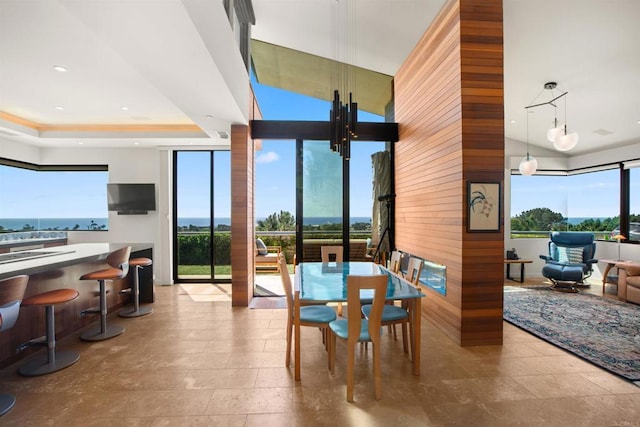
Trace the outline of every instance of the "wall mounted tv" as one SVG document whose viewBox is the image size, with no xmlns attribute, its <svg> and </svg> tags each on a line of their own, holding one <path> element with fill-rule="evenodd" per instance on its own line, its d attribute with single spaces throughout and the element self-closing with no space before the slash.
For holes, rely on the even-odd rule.
<svg viewBox="0 0 640 427">
<path fill-rule="evenodd" d="M 146 214 L 150 211 L 156 211 L 155 184 L 151 183 L 147 184 L 129 183 L 107 183 L 108 211 L 115 211 L 120 215 L 135 215 Z"/>
</svg>

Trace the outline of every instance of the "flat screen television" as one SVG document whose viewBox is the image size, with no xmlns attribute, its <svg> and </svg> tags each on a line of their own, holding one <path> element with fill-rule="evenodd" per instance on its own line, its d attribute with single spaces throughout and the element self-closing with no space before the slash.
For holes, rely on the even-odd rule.
<svg viewBox="0 0 640 427">
<path fill-rule="evenodd" d="M 151 183 L 107 183 L 108 211 L 115 211 L 120 215 L 125 215 L 146 214 L 150 211 L 156 211 L 155 184 Z"/>
</svg>

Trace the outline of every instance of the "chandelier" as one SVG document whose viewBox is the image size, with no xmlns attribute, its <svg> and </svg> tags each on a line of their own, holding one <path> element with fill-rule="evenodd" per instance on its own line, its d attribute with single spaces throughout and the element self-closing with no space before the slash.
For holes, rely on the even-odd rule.
<svg viewBox="0 0 640 427">
<path fill-rule="evenodd" d="M 550 105 L 554 107 L 554 119 L 550 127 L 547 131 L 547 139 L 553 143 L 555 149 L 559 151 L 566 151 L 570 150 L 576 146 L 578 142 L 578 135 L 576 132 L 568 133 L 567 128 L 567 110 L 566 106 L 567 102 L 567 96 L 568 92 L 562 92 L 556 96 L 554 91 L 557 87 L 557 82 L 548 82 L 544 84 L 543 89 L 525 109 L 530 109 L 546 105 Z M 564 102 L 564 124 L 560 125 L 557 116 L 557 106 L 555 102 L 562 98 Z M 545 102 L 533 104 L 545 90 L 549 90 L 551 95 L 551 99 Z"/>
<path fill-rule="evenodd" d="M 354 101 L 355 79 L 355 72 L 349 64 L 356 64 L 356 2 L 352 0 L 337 0 L 332 2 L 331 35 L 333 44 L 334 56 L 331 81 L 334 88 L 330 112 L 330 149 L 340 154 L 346 160 L 350 160 L 350 146 L 352 138 L 357 138 L 357 125 L 358 119 L 357 108 L 358 104 Z M 348 94 L 348 100 L 344 95 L 345 102 L 341 98 L 341 94 Z"/>
</svg>

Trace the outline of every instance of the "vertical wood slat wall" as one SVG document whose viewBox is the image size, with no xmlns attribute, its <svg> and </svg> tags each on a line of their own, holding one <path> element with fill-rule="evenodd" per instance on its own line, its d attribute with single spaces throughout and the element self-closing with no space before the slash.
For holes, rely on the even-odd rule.
<svg viewBox="0 0 640 427">
<path fill-rule="evenodd" d="M 255 168 L 254 153 L 258 141 L 252 139 L 249 126 L 243 125 L 232 125 L 231 130 L 231 192 L 233 196 L 231 202 L 231 257 L 232 279 L 232 306 L 248 306 L 252 298 L 255 279 L 255 211 L 254 207 L 255 189 L 254 172 Z M 249 121 L 263 118 L 252 89 L 251 90 Z"/>
<path fill-rule="evenodd" d="M 502 18 L 502 0 L 449 0 L 438 16 L 398 72 L 394 81 L 395 103 L 395 118 L 399 125 L 400 137 L 395 146 L 395 191 L 396 245 L 399 249 L 447 266 L 447 288 L 445 297 L 427 288 L 422 304 L 423 313 L 460 345 L 502 344 L 502 307 L 504 246 L 502 216 L 500 232 L 486 233 L 469 233 L 466 228 L 467 214 L 467 180 L 504 182 L 503 59 Z"/>
</svg>

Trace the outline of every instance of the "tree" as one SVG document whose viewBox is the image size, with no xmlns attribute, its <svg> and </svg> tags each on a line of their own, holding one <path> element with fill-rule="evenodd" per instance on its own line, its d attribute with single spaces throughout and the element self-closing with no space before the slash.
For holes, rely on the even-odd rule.
<svg viewBox="0 0 640 427">
<path fill-rule="evenodd" d="M 531 210 L 525 211 L 511 219 L 511 226 L 512 230 L 521 231 L 550 231 L 553 229 L 566 229 L 566 220 L 561 213 L 554 212 L 547 208 L 536 208 Z"/>
<path fill-rule="evenodd" d="M 290 212 L 286 211 L 280 211 L 280 213 L 274 213 L 270 215 L 264 220 L 260 220 L 257 225 L 256 230 L 263 231 L 295 231 L 295 218 Z"/>
</svg>

